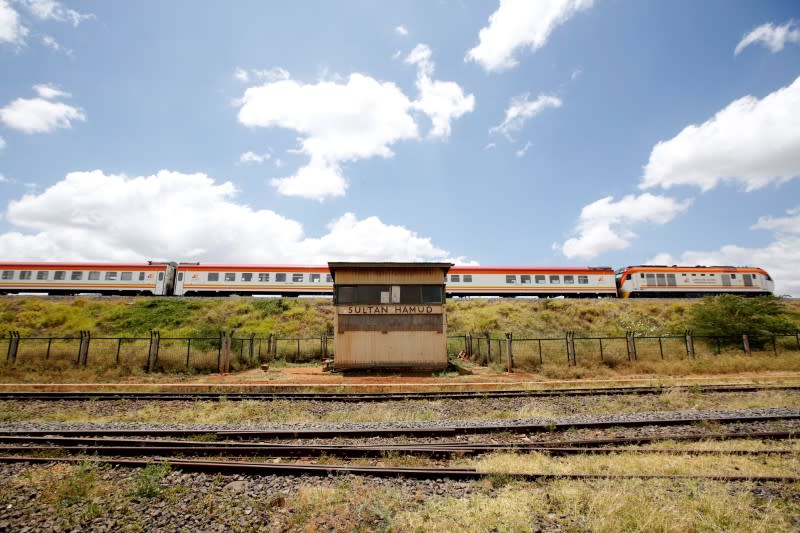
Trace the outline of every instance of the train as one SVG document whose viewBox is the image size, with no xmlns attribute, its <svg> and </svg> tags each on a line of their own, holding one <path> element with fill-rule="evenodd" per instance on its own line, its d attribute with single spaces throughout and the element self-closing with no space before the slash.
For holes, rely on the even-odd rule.
<svg viewBox="0 0 800 533">
<path fill-rule="evenodd" d="M 213 264 L 147 261 L 139 263 L 61 262 L 0 262 L 0 294 L 39 293 L 66 295 L 89 293 L 108 295 L 201 296 L 333 296 L 333 279 L 326 265 L 234 264 Z M 448 297 L 492 296 L 501 297 L 581 297 L 585 298 L 696 297 L 720 294 L 757 295 L 774 295 L 774 281 L 763 268 L 743 266 L 700 266 L 634 265 L 615 270 L 610 267 L 474 266 L 453 265 L 446 276 L 445 289 Z"/>
</svg>

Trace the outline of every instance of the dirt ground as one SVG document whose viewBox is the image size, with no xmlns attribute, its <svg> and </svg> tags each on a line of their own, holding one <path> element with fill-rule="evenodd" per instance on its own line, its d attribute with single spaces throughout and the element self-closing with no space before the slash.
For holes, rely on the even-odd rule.
<svg viewBox="0 0 800 533">
<path fill-rule="evenodd" d="M 610 379 L 553 380 L 536 374 L 524 372 L 506 373 L 485 367 L 468 365 L 462 372 L 423 373 L 419 374 L 387 371 L 383 372 L 335 373 L 323 371 L 322 366 L 270 367 L 266 371 L 259 368 L 224 375 L 216 374 L 176 378 L 170 381 L 169 376 L 161 376 L 157 381 L 143 382 L 134 378 L 114 383 L 0 383 L 0 391 L 75 391 L 212 392 L 316 392 L 341 393 L 459 391 L 583 388 L 626 386 L 666 386 L 713 384 L 751 384 L 800 385 L 800 372 L 765 372 L 718 375 L 698 375 L 679 377 L 651 376 L 629 376 Z"/>
</svg>

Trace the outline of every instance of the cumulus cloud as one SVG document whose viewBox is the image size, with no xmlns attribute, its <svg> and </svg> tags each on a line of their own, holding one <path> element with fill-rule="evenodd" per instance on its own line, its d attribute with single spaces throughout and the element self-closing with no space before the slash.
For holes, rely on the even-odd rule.
<svg viewBox="0 0 800 533">
<path fill-rule="evenodd" d="M 54 20 L 62 22 L 68 22 L 77 27 L 82 21 L 95 18 L 93 14 L 83 14 L 71 9 L 65 7 L 59 2 L 55 0 L 17 0 L 22 4 L 36 17 L 41 20 Z"/>
<path fill-rule="evenodd" d="M 533 52 L 544 46 L 553 30 L 579 12 L 591 8 L 594 0 L 501 0 L 498 8 L 489 18 L 489 25 L 479 31 L 479 44 L 467 52 L 465 60 L 476 62 L 489 72 L 506 70 L 518 64 L 513 54 L 520 48 L 528 48 Z"/>
<path fill-rule="evenodd" d="M 239 164 L 260 164 L 270 159 L 272 154 L 268 153 L 258 154 L 252 151 L 248 151 L 241 154 L 239 158 Z"/>
<path fill-rule="evenodd" d="M 738 55 L 747 47 L 754 44 L 760 44 L 768 48 L 772 53 L 776 53 L 782 50 L 786 43 L 800 43 L 800 28 L 798 28 L 794 21 L 790 21 L 780 26 L 776 26 L 771 23 L 766 23 L 757 27 L 744 36 L 735 48 L 734 55 Z"/>
<path fill-rule="evenodd" d="M 288 71 L 280 67 L 276 67 L 271 69 L 244 69 L 238 66 L 234 71 L 233 78 L 241 82 L 249 82 L 251 79 L 265 81 L 269 82 L 289 79 L 290 75 Z"/>
<path fill-rule="evenodd" d="M 62 53 L 68 57 L 73 58 L 74 54 L 73 50 L 66 48 L 62 46 L 51 36 L 47 35 L 42 35 L 42 43 L 48 48 L 56 52 Z"/>
<path fill-rule="evenodd" d="M 0 0 L 0 43 L 6 43 L 18 46 L 22 44 L 29 30 L 21 24 L 19 15 L 10 5 L 6 0 Z"/>
<path fill-rule="evenodd" d="M 408 31 L 406 27 L 402 25 L 398 25 L 400 26 L 395 27 L 395 33 L 402 36 L 407 36 L 409 32 Z"/>
<path fill-rule="evenodd" d="M 760 218 L 750 229 L 773 231 L 772 241 L 762 248 L 750 248 L 731 244 L 725 245 L 714 251 L 686 251 L 675 257 L 667 253 L 662 253 L 651 259 L 652 263 L 658 260 L 662 264 L 668 264 L 745 265 L 762 267 L 770 274 L 775 282 L 776 295 L 789 294 L 795 297 L 800 297 L 800 273 L 796 267 L 800 260 L 800 206 L 787 211 L 785 216 L 776 217 L 766 216 Z"/>
<path fill-rule="evenodd" d="M 746 96 L 733 102 L 702 124 L 688 126 L 671 140 L 659 142 L 652 150 L 640 184 L 643 189 L 659 186 L 665 188 L 677 185 L 694 185 L 706 192 L 723 181 L 739 182 L 747 192 L 758 189 L 773 183 L 782 183 L 800 175 L 800 109 L 800 76 L 793 83 L 766 96 L 760 100 L 752 96 Z"/>
<path fill-rule="evenodd" d="M 533 101 L 529 100 L 529 92 L 522 95 L 512 98 L 505 113 L 505 117 L 502 123 L 490 129 L 489 133 L 501 133 L 510 139 L 510 134 L 515 131 L 521 129 L 527 120 L 534 117 L 546 109 L 551 108 L 558 108 L 562 106 L 562 101 L 558 98 L 554 96 L 540 95 Z"/>
<path fill-rule="evenodd" d="M 0 257 L 21 260 L 94 260 L 117 261 L 155 259 L 215 262 L 284 263 L 320 263 L 330 260 L 348 260 L 431 261 L 448 260 L 447 252 L 433 245 L 431 241 L 401 226 L 387 225 L 374 216 L 360 220 L 350 212 L 328 224 L 328 232 L 319 237 L 306 237 L 300 223 L 265 209 L 255 209 L 237 201 L 237 190 L 231 182 L 218 182 L 203 173 L 189 174 L 165 170 L 149 176 L 126 177 L 96 170 L 91 172 L 75 172 L 38 194 L 31 193 L 9 203 L 6 218 L 15 230 L 0 235 Z"/>
<path fill-rule="evenodd" d="M 517 157 L 523 157 L 527 152 L 533 145 L 529 140 L 522 148 L 518 149 L 515 153 Z"/>
<path fill-rule="evenodd" d="M 80 109 L 61 102 L 53 102 L 51 99 L 70 95 L 48 85 L 37 85 L 33 87 L 40 97 L 31 99 L 18 98 L 0 109 L 0 121 L 9 127 L 29 134 L 36 133 L 48 133 L 60 128 L 71 129 L 73 121 L 86 121 L 86 114 Z"/>
<path fill-rule="evenodd" d="M 247 127 L 276 127 L 294 130 L 300 134 L 298 152 L 309 156 L 309 162 L 291 175 L 274 179 L 270 182 L 282 194 L 321 200 L 327 197 L 343 195 L 347 187 L 342 168 L 343 163 L 375 157 L 391 158 L 394 154 L 390 147 L 397 142 L 419 138 L 419 128 L 412 112 L 420 111 L 430 117 L 432 126 L 429 137 L 445 137 L 450 134 L 452 120 L 474 108 L 474 96 L 466 96 L 456 83 L 431 80 L 434 66 L 430 58 L 430 49 L 422 45 L 415 48 L 406 61 L 418 67 L 417 86 L 420 92 L 418 100 L 411 100 L 393 82 L 383 82 L 359 73 L 353 73 L 346 80 L 320 81 L 307 85 L 292 79 L 283 79 L 248 88 L 239 102 L 238 121 Z"/>
<path fill-rule="evenodd" d="M 451 121 L 474 109 L 475 99 L 473 95 L 465 95 L 462 89 L 457 83 L 430 79 L 434 72 L 435 66 L 431 59 L 432 52 L 426 44 L 418 44 L 406 58 L 406 63 L 417 65 L 418 73 L 416 85 L 419 92 L 419 98 L 412 103 L 412 107 L 428 115 L 432 124 L 432 128 L 429 133 L 429 137 L 436 138 L 448 137 L 451 132 Z"/>
<path fill-rule="evenodd" d="M 636 235 L 632 230 L 633 224 L 644 223 L 664 224 L 670 221 L 678 214 L 686 210 L 690 204 L 691 200 L 678 201 L 673 198 L 645 193 L 639 196 L 627 195 L 615 203 L 611 195 L 583 207 L 575 231 L 578 236 L 566 240 L 562 246 L 556 245 L 566 257 L 588 260 L 608 251 L 624 249 L 630 246 L 632 240 Z"/>
</svg>

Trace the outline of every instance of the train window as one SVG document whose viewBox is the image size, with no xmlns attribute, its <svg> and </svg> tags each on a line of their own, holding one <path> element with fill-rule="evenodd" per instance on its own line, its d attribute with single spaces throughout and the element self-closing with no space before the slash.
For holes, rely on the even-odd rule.
<svg viewBox="0 0 800 533">
<path fill-rule="evenodd" d="M 100 272 L 98 271 L 90 271 L 88 275 L 88 280 L 99 280 L 100 278 Z"/>
<path fill-rule="evenodd" d="M 106 272 L 105 275 L 105 280 L 111 281 L 115 281 L 117 278 L 117 272 Z"/>
<path fill-rule="evenodd" d="M 49 271 L 37 271 L 37 274 L 36 279 L 39 280 L 48 280 L 49 278 Z"/>
<path fill-rule="evenodd" d="M 327 274 L 326 277 L 326 283 L 332 283 L 333 281 L 332 275 L 331 274 Z"/>
<path fill-rule="evenodd" d="M 647 273 L 646 276 L 646 284 L 649 285 L 655 285 L 656 283 L 656 278 L 655 274 L 651 273 Z"/>
<path fill-rule="evenodd" d="M 66 278 L 66 272 L 64 271 L 55 271 L 54 274 L 54 280 L 65 280 Z"/>
<path fill-rule="evenodd" d="M 215 282 L 219 281 L 219 273 L 215 272 L 211 272 L 213 273 L 208 273 L 207 278 L 207 279 L 210 283 L 211 281 Z"/>
<path fill-rule="evenodd" d="M 120 275 L 120 280 L 123 281 L 131 281 L 132 279 L 132 272 L 121 272 Z"/>
<path fill-rule="evenodd" d="M 578 278 L 578 283 L 581 284 L 588 284 L 588 276 L 584 275 L 579 275 Z"/>
<path fill-rule="evenodd" d="M 28 280 L 32 278 L 32 271 L 20 271 L 20 275 L 19 279 L 22 280 Z"/>
<path fill-rule="evenodd" d="M 663 273 L 659 273 L 656 275 L 657 285 L 660 286 L 666 286 L 666 275 Z"/>
<path fill-rule="evenodd" d="M 535 275 L 535 283 L 538 284 L 544 284 L 546 283 L 546 279 L 545 275 Z"/>
<path fill-rule="evenodd" d="M 139 278 L 138 276 L 139 281 L 144 281 L 145 279 L 145 272 L 139 272 Z"/>
<path fill-rule="evenodd" d="M 164 272 L 159 272 L 158 275 L 158 279 L 159 281 L 163 281 L 164 279 Z"/>
<path fill-rule="evenodd" d="M 224 281 L 227 282 L 235 282 L 236 274 L 232 272 L 227 272 L 225 273 L 224 274 Z"/>
<path fill-rule="evenodd" d="M 300 273 L 293 273 L 292 276 L 292 282 L 303 282 L 304 280 L 304 274 Z"/>
<path fill-rule="evenodd" d="M 455 275 L 451 275 L 451 277 L 450 281 L 453 282 L 460 282 L 460 275 L 454 274 Z"/>
<path fill-rule="evenodd" d="M 473 281 L 472 279 L 472 275 L 468 274 L 464 274 L 463 277 L 463 282 L 467 283 L 471 283 Z"/>
<path fill-rule="evenodd" d="M 183 272 L 179 272 L 177 278 L 178 281 L 183 281 Z"/>
<path fill-rule="evenodd" d="M 645 278 L 645 274 L 644 273 L 640 273 L 640 278 Z"/>
<path fill-rule="evenodd" d="M 310 280 L 312 283 L 316 283 L 320 282 L 321 278 L 321 274 L 317 273 L 312 273 L 310 276 Z"/>
<path fill-rule="evenodd" d="M 550 275 L 549 279 L 551 284 L 560 284 L 560 276 L 558 275 Z"/>
<path fill-rule="evenodd" d="M 670 273 L 668 274 L 667 275 L 667 285 L 673 287 L 677 286 L 676 276 L 674 273 Z"/>
<path fill-rule="evenodd" d="M 574 284 L 574 276 L 572 275 L 565 275 L 564 278 L 564 284 Z"/>
<path fill-rule="evenodd" d="M 731 279 L 736 279 L 736 274 L 732 274 L 730 275 Z"/>
<path fill-rule="evenodd" d="M 506 275 L 506 283 L 508 284 L 512 284 L 516 283 L 516 275 Z"/>
<path fill-rule="evenodd" d="M 531 284 L 531 276 L 529 275 L 521 275 L 521 283 L 524 284 Z"/>
<path fill-rule="evenodd" d="M 13 279 L 14 275 L 14 271 L 8 270 L 2 272 L 2 279 L 4 280 L 8 280 Z"/>
<path fill-rule="evenodd" d="M 275 276 L 275 281 L 278 282 L 285 282 L 286 280 L 286 273 L 276 273 Z"/>
<path fill-rule="evenodd" d="M 263 273 L 259 273 L 258 280 L 260 282 L 269 282 L 270 280 L 270 275 L 269 273 L 265 273 L 261 272 Z"/>
<path fill-rule="evenodd" d="M 70 279 L 73 281 L 78 280 L 82 280 L 83 276 L 83 272 L 81 271 L 72 271 Z"/>
<path fill-rule="evenodd" d="M 253 274 L 251 273 L 242 273 L 241 276 L 241 281 L 244 282 L 251 282 L 253 278 Z"/>
</svg>

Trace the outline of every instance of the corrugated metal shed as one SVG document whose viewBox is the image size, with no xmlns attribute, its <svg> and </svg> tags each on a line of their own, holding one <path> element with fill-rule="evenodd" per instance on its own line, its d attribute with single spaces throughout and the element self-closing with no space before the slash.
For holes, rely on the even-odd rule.
<svg viewBox="0 0 800 533">
<path fill-rule="evenodd" d="M 445 277 L 451 263 L 358 263 L 330 262 L 329 269 L 334 278 L 335 330 L 335 344 L 334 367 L 338 370 L 361 368 L 405 368 L 419 370 L 437 370 L 447 367 L 445 297 Z"/>
</svg>

